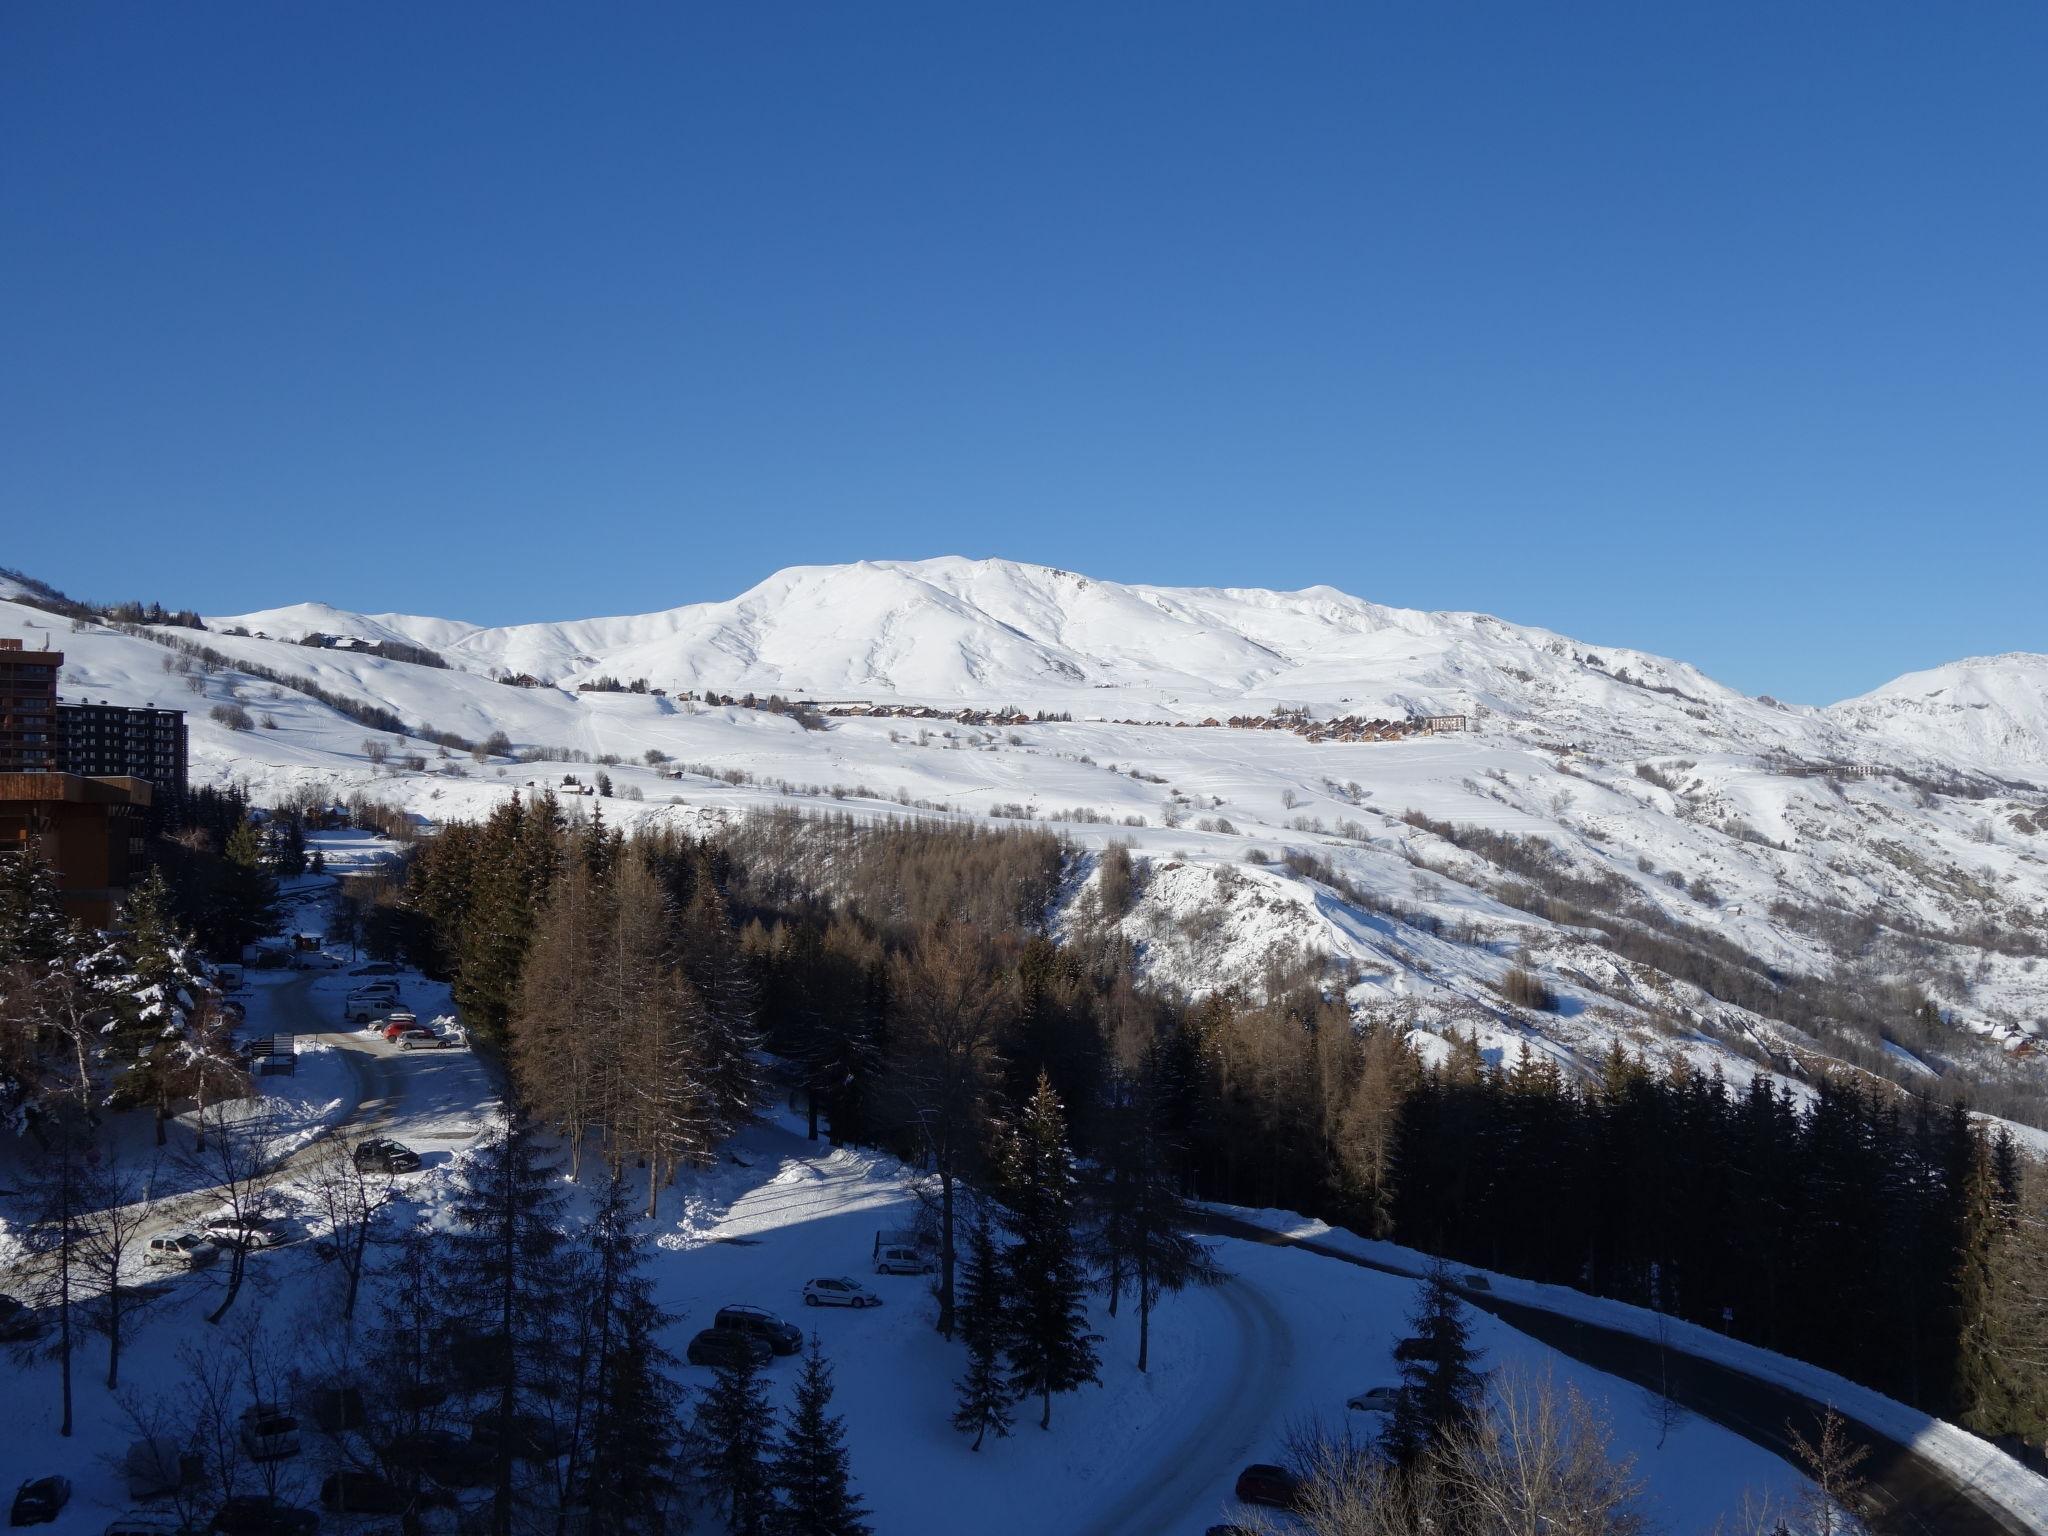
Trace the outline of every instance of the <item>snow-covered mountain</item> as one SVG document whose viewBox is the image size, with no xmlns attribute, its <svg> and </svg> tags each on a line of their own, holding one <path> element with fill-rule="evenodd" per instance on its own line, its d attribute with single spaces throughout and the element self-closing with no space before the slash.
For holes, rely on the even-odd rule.
<svg viewBox="0 0 2048 1536">
<path fill-rule="evenodd" d="M 2048 766 L 2048 654 L 2010 653 L 2001 656 L 1973 658 L 1902 676 L 1869 693 L 1832 706 L 1827 715 L 1849 730 L 1910 749 L 2022 775 L 2039 776 Z"/>
<path fill-rule="evenodd" d="M 1500 1052 L 1526 1044 L 1582 1066 L 1618 1036 L 1652 1055 L 1712 1061 L 1737 1079 L 1842 1055 L 1899 1079 L 1964 1068 L 2048 1107 L 2035 1032 L 2048 1035 L 2048 657 L 2011 656 L 1959 662 L 1823 710 L 1742 696 L 1684 663 L 1472 614 L 1389 609 L 1324 587 L 1291 593 L 1121 585 L 1035 565 L 952 559 L 791 568 L 734 599 L 636 616 L 502 627 L 306 604 L 207 619 L 208 630 L 127 633 L 0 601 L 0 632 L 65 650 L 65 691 L 127 702 L 176 700 L 192 711 L 194 778 L 248 783 L 260 797 L 360 792 L 440 822 L 606 767 L 619 792 L 608 817 L 700 828 L 774 807 L 821 805 L 853 814 L 1035 819 L 1056 826 L 1082 853 L 1060 925 L 1090 922 L 1091 850 L 1128 841 L 1145 867 L 1136 906 L 1118 920 L 1154 981 L 1188 990 L 1257 984 L 1274 954 L 1322 956 L 1346 970 L 1358 1009 L 1400 1009 L 1423 1039 L 1470 1031 Z M 811 731 L 787 715 L 691 700 L 705 692 L 1063 713 L 1029 726 L 838 717 Z M 1363 743 L 1204 723 L 1281 708 L 1328 718 L 1466 714 L 1467 733 Z M 1893 981 L 1935 1000 L 1954 1028 L 1925 1039 L 1876 1016 Z M 312 633 L 430 648 L 446 669 L 298 642 Z M 1534 969 L 1560 996 L 1556 1010 L 1533 1013 L 1503 998 L 1514 966 Z M 644 681 L 662 694 L 576 691 L 601 676 Z M 1829 990 L 1769 1001 L 1784 977 L 1827 978 Z M 462 749 L 503 732 L 519 759 Z M 250 710 L 258 728 L 233 730 L 227 702 Z M 518 673 L 553 686 L 505 686 Z"/>
</svg>

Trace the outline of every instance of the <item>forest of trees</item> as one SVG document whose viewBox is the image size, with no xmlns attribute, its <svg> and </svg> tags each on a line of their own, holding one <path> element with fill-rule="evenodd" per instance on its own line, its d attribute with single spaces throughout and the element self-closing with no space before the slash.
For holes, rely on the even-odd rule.
<svg viewBox="0 0 2048 1536">
<path fill-rule="evenodd" d="M 1055 946 L 1043 930 L 1067 852 L 1046 832 L 771 815 L 705 842 L 665 833 L 626 840 L 595 822 L 572 829 L 545 799 L 448 832 L 421 849 L 411 874 L 407 952 L 451 978 L 473 1026 L 502 1043 L 545 1122 L 588 1132 L 609 1163 L 644 1176 L 648 1201 L 743 1114 L 756 1042 L 790 1064 L 816 1133 L 891 1147 L 933 1174 L 941 1329 L 960 1330 L 966 1264 L 986 1206 L 997 1264 L 1007 1240 L 1002 1147 L 1046 1081 L 1084 1185 L 1080 1226 L 1094 1285 L 1149 1308 L 1160 1288 L 1200 1277 L 1200 1259 L 1169 1244 L 1187 1197 L 1298 1209 L 1440 1254 L 1639 1303 L 1804 1357 L 1992 1434 L 2048 1431 L 2042 1180 L 2003 1137 L 1990 1137 L 1961 1109 L 1851 1076 L 1814 1082 L 1809 1104 L 1767 1075 L 1740 1091 L 1689 1068 L 1658 1075 L 1616 1048 L 1597 1082 L 1572 1082 L 1542 1058 L 1488 1064 L 1468 1043 L 1426 1069 L 1398 1017 L 1360 1024 L 1322 976 L 1276 971 L 1262 988 L 1180 1004 L 1143 989 L 1111 929 Z"/>
</svg>

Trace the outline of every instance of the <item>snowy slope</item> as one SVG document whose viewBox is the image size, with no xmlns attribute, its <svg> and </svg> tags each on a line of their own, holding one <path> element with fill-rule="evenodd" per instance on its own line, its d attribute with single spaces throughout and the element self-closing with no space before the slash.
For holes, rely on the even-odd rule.
<svg viewBox="0 0 2048 1536">
<path fill-rule="evenodd" d="M 1968 659 L 1897 678 L 1872 692 L 1829 707 L 1828 716 L 1850 730 L 1912 750 L 2025 775 L 2039 776 L 2048 766 L 2048 654 L 2012 653 Z"/>
<path fill-rule="evenodd" d="M 310 785 L 324 794 L 368 793 L 433 822 L 476 815 L 606 760 L 619 792 L 607 816 L 698 829 L 774 807 L 1037 820 L 1055 826 L 1083 852 L 1128 841 L 1144 865 L 1136 907 L 1119 921 L 1154 983 L 1192 993 L 1261 981 L 1270 956 L 1288 951 L 1348 968 L 1359 1010 L 1403 1010 L 1424 1047 L 1465 1032 L 1499 1055 L 1530 1045 L 1573 1065 L 1597 1058 L 1617 1035 L 1649 1055 L 1719 1066 L 1733 1078 L 1813 1059 L 1823 1043 L 1613 953 L 1593 935 L 1502 901 L 1502 871 L 1431 829 L 1437 823 L 1543 840 L 1571 878 L 1621 892 L 1655 923 L 1700 930 L 1785 973 L 1906 979 L 1950 1012 L 1956 1029 L 1934 1045 L 1985 1081 L 2043 1084 L 2035 1037 L 2048 1029 L 2048 799 L 2039 657 L 1960 663 L 1823 712 L 1744 697 L 1680 663 L 1474 615 L 1387 609 L 1323 587 L 1294 593 L 1123 585 L 1011 562 L 944 559 L 788 569 L 733 600 L 649 615 L 501 628 L 308 604 L 209 620 L 210 633 L 157 630 L 158 639 L 203 641 L 229 664 L 192 667 L 150 640 L 0 601 L 0 633 L 64 648 L 66 693 L 190 709 L 196 781 L 245 783 L 263 800 Z M 845 717 L 809 732 L 785 716 L 678 697 L 703 690 L 1063 711 L 1074 718 L 1008 727 Z M 1291 732 L 1200 726 L 1286 704 L 1327 717 L 1468 713 L 1469 734 L 1376 743 L 1313 742 Z M 379 736 L 317 698 L 241 670 L 259 667 L 403 718 L 409 734 L 508 735 L 521 761 Z M 443 670 L 293 643 L 310 632 L 428 645 L 451 663 Z M 1506 1008 L 1499 987 L 1514 965 L 1534 966 L 1562 997 L 1554 1015 Z M 1898 1077 L 1921 1076 L 1929 1042 L 1869 1040 L 1869 1058 Z M 645 678 L 669 695 L 574 692 L 577 678 Z M 232 699 L 275 728 L 231 732 L 207 711 Z M 1325 861 L 1337 885 L 1286 867 L 1289 855 Z M 524 672 L 557 686 L 509 688 L 492 676 Z M 1069 898 L 1085 906 L 1090 876 L 1082 859 Z M 661 777 L 648 754 L 688 770 Z"/>
</svg>

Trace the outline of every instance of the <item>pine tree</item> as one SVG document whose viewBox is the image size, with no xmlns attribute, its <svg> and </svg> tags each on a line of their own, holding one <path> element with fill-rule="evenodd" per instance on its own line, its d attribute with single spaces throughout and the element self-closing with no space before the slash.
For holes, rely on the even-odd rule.
<svg viewBox="0 0 2048 1536">
<path fill-rule="evenodd" d="M 1010 1389 L 1019 1397 L 1037 1394 L 1042 1402 L 1041 1429 L 1050 1428 L 1052 1396 L 1099 1380 L 1099 1336 L 1087 1331 L 1086 1280 L 1076 1225 L 1075 1182 L 1062 1109 L 1047 1077 L 1043 1073 L 1015 1128 L 1005 1134 L 1000 1164 L 1006 1223 L 1013 1240 L 1004 1255 L 1012 1323 L 1006 1349 Z"/>
<path fill-rule="evenodd" d="M 1168 1113 L 1174 1100 L 1169 1050 L 1163 1041 L 1147 1045 L 1140 1080 L 1134 1084 L 1119 1078 L 1111 1083 L 1106 1143 L 1099 1160 L 1100 1176 L 1094 1188 L 1098 1217 L 1091 1244 L 1098 1261 L 1099 1278 L 1114 1317 L 1121 1293 L 1128 1291 L 1139 1306 L 1138 1369 L 1148 1370 L 1150 1316 L 1162 1296 L 1196 1284 L 1211 1284 L 1223 1277 L 1206 1246 L 1188 1234 L 1197 1214 L 1181 1196 L 1172 1163 L 1176 1146 Z"/>
<path fill-rule="evenodd" d="M 1431 1264 L 1409 1323 L 1420 1346 L 1402 1366 L 1403 1389 L 1381 1437 L 1381 1447 L 1396 1465 L 1409 1466 L 1470 1423 L 1480 1404 L 1483 1379 L 1476 1367 L 1463 1305 L 1453 1289 L 1449 1267 L 1440 1260 Z"/>
<path fill-rule="evenodd" d="M 676 1359 L 655 1340 L 675 1320 L 655 1302 L 651 1282 L 644 1272 L 644 1254 L 632 1230 L 624 1178 L 615 1171 L 591 1225 L 582 1357 L 578 1378 L 588 1405 L 589 1428 L 582 1454 L 589 1536 L 622 1536 L 656 1526 L 680 1435 L 679 1394 L 672 1378 Z"/>
<path fill-rule="evenodd" d="M 64 914 L 54 871 L 46 861 L 28 850 L 0 856 L 0 967 L 28 965 L 43 969 L 64 960 L 79 947 L 80 940 L 74 925 Z"/>
<path fill-rule="evenodd" d="M 208 930 L 230 954 L 238 958 L 243 947 L 274 931 L 279 921 L 277 882 L 267 863 L 262 840 L 254 824 L 244 821 L 229 836 L 213 888 Z"/>
<path fill-rule="evenodd" d="M 959 1380 L 957 1404 L 951 1421 L 955 1430 L 975 1436 L 971 1449 L 978 1451 L 990 1430 L 1000 1438 L 1008 1437 L 1013 1421 L 1009 1410 L 1016 1399 L 1003 1370 L 1003 1355 L 1009 1340 L 1009 1320 L 1001 1258 L 986 1205 L 978 1205 L 968 1228 L 958 1324 L 968 1355 L 967 1373 Z"/>
<path fill-rule="evenodd" d="M 515 1504 L 513 1481 L 520 1405 L 554 1390 L 565 1370 L 560 1320 L 581 1278 L 566 1249 L 562 1195 L 556 1169 L 542 1162 L 526 1115 L 513 1111 L 504 1135 L 476 1152 L 451 1203 L 452 1229 L 447 1240 L 444 1273 L 450 1295 L 459 1299 L 458 1325 L 465 1333 L 472 1378 L 490 1391 L 488 1413 L 495 1422 L 496 1461 L 490 1519 L 493 1536 L 509 1536 Z"/>
<path fill-rule="evenodd" d="M 756 992 L 722 897 L 707 863 L 697 871 L 693 893 L 682 917 L 682 965 L 702 1002 L 704 1017 L 703 1074 L 709 1091 L 708 1108 L 721 1137 L 751 1118 L 765 1093 L 757 1054 L 762 1044 L 755 1020 Z"/>
<path fill-rule="evenodd" d="M 814 1333 L 802 1369 L 789 1422 L 772 1464 L 772 1481 L 783 1497 L 772 1527 L 778 1536 L 871 1536 L 865 1509 L 850 1487 L 849 1454 L 844 1443 L 844 1419 L 829 1413 L 832 1394 L 832 1373 Z"/>
<path fill-rule="evenodd" d="M 775 1509 L 767 1457 L 776 1419 L 751 1353 L 741 1352 L 735 1361 L 718 1367 L 713 1385 L 701 1393 L 695 1424 L 702 1446 L 699 1469 L 709 1494 L 724 1510 L 728 1530 L 736 1536 L 765 1536 Z"/>
</svg>

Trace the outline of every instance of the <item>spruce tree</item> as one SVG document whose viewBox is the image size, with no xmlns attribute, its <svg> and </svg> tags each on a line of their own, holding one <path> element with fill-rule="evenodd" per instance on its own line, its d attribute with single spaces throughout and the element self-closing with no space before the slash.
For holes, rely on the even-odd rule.
<svg viewBox="0 0 2048 1536">
<path fill-rule="evenodd" d="M 657 1343 L 658 1335 L 675 1320 L 655 1302 L 651 1281 L 644 1272 L 644 1253 L 634 1233 L 623 1174 L 614 1172 L 590 1227 L 583 1347 L 578 1380 L 587 1403 L 588 1431 L 581 1456 L 589 1536 L 619 1536 L 656 1527 L 680 1435 L 679 1393 L 673 1381 L 674 1357 Z"/>
<path fill-rule="evenodd" d="M 765 1536 L 776 1508 L 767 1458 L 776 1420 L 752 1354 L 742 1351 L 733 1363 L 718 1366 L 713 1385 L 702 1391 L 694 1423 L 701 1444 L 699 1470 L 707 1490 L 723 1511 L 728 1530 L 736 1536 Z"/>
<path fill-rule="evenodd" d="M 453 1197 L 444 1275 L 450 1295 L 459 1299 L 457 1325 L 466 1333 L 465 1352 L 473 1379 L 486 1391 L 484 1410 L 495 1423 L 495 1462 L 489 1527 L 494 1536 L 509 1536 L 516 1498 L 513 1483 L 521 1406 L 556 1389 L 565 1371 L 560 1320 L 581 1278 L 567 1248 L 558 1171 L 541 1159 L 528 1118 L 515 1109 L 503 1136 L 477 1151 Z"/>
<path fill-rule="evenodd" d="M 849 1454 L 844 1443 L 844 1420 L 829 1412 L 832 1395 L 832 1372 L 815 1333 L 807 1352 L 786 1431 L 772 1464 L 772 1480 L 783 1501 L 772 1526 L 778 1536 L 871 1536 L 865 1509 L 850 1487 Z"/>
<path fill-rule="evenodd" d="M 244 946 L 275 930 L 279 920 L 277 881 L 268 866 L 261 837 L 253 824 L 245 821 L 230 834 L 214 886 L 207 930 L 228 953 L 238 958 Z"/>
<path fill-rule="evenodd" d="M 958 1323 L 968 1356 L 967 1372 L 958 1383 L 958 1400 L 951 1422 L 957 1431 L 975 1436 L 971 1448 L 978 1452 L 988 1431 L 1007 1438 L 1013 1425 L 1010 1410 L 1015 1398 L 1001 1363 L 1008 1340 L 1009 1321 L 1001 1259 L 987 1207 L 979 1204 L 968 1230 Z"/>
<path fill-rule="evenodd" d="M 1003 1257 L 1009 1284 L 1010 1329 L 1006 1347 L 1010 1389 L 1019 1397 L 1037 1394 L 1042 1401 L 1041 1430 L 1050 1428 L 1052 1397 L 1099 1380 L 1099 1336 L 1087 1331 L 1087 1281 L 1076 1224 L 1075 1182 L 1062 1109 L 1048 1079 L 1043 1073 L 1015 1128 L 1005 1134 L 1000 1164 L 1007 1224 L 1013 1240 Z"/>
<path fill-rule="evenodd" d="M 682 966 L 703 1005 L 703 1078 L 708 1090 L 706 1106 L 718 1136 L 729 1134 L 753 1115 L 764 1094 L 758 1055 L 762 1042 L 755 1023 L 756 993 L 722 896 L 707 862 L 698 869 L 691 898 L 682 915 Z"/>
<path fill-rule="evenodd" d="M 1480 1405 L 1483 1378 L 1477 1369 L 1463 1305 L 1453 1289 L 1449 1267 L 1440 1260 L 1431 1263 L 1409 1323 L 1420 1346 L 1401 1367 L 1404 1388 L 1381 1436 L 1381 1448 L 1396 1465 L 1409 1466 L 1472 1420 Z"/>
</svg>

